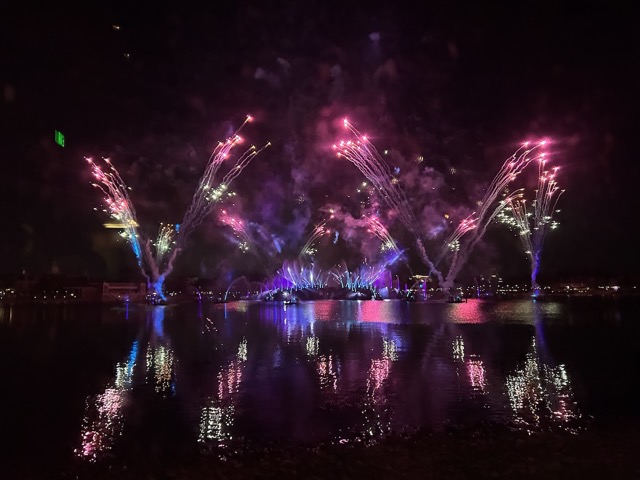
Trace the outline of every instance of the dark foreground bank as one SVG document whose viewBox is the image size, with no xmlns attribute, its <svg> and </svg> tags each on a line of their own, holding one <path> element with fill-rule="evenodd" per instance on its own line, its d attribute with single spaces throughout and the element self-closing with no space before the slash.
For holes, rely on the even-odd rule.
<svg viewBox="0 0 640 480">
<path fill-rule="evenodd" d="M 46 468 L 35 461 L 31 464 L 4 468 L 1 478 L 128 479 L 237 479 L 243 478 L 366 479 L 392 478 L 467 479 L 547 479 L 551 478 L 572 479 L 602 478 L 607 479 L 640 479 L 640 429 L 637 423 L 594 428 L 574 434 L 564 432 L 527 434 L 522 432 L 496 431 L 456 432 L 414 435 L 410 437 L 389 439 L 373 445 L 332 445 L 312 449 L 279 447 L 222 455 L 218 452 L 177 456 L 164 451 L 151 461 L 139 462 L 133 459 L 117 464 L 105 462 L 94 464 L 81 462 L 62 468 Z"/>
</svg>

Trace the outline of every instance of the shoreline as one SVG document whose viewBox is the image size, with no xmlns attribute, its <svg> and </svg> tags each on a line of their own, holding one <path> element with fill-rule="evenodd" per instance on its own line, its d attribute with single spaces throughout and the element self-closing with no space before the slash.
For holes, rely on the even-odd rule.
<svg viewBox="0 0 640 480">
<path fill-rule="evenodd" d="M 35 479 L 42 478 L 106 479 L 173 478 L 177 479 L 246 478 L 325 478 L 338 479 L 377 478 L 489 479 L 601 478 L 606 475 L 617 479 L 640 478 L 640 460 L 636 454 L 640 442 L 640 426 L 637 420 L 581 430 L 576 434 L 564 431 L 527 433 L 522 431 L 492 430 L 456 431 L 433 433 L 419 433 L 401 437 L 391 437 L 367 446 L 360 443 L 314 447 L 286 446 L 265 447 L 238 453 L 212 450 L 208 453 L 173 454 L 169 452 L 157 452 L 143 459 L 129 451 L 130 459 L 92 463 L 76 460 L 70 465 L 54 468 L 60 475 L 55 475 L 43 465 L 17 466 L 4 470 L 7 478 Z"/>
<path fill-rule="evenodd" d="M 465 300 L 491 302 L 497 302 L 530 299 L 538 301 L 553 300 L 559 300 L 575 298 L 619 299 L 640 297 L 640 293 L 623 293 L 582 294 L 549 293 L 535 297 L 527 294 L 519 295 L 504 295 L 480 298 L 474 297 L 466 297 L 460 302 L 450 302 L 443 298 L 438 298 L 423 300 L 409 300 L 397 298 L 383 299 L 365 299 L 333 298 L 303 299 L 296 303 L 320 301 L 398 301 L 421 304 L 451 304 L 466 303 Z M 134 301 L 128 302 L 91 300 L 49 300 L 37 301 L 22 299 L 1 299 L 0 307 L 31 306 L 90 305 L 123 306 L 129 305 L 144 306 L 155 306 L 151 303 Z M 242 302 L 253 302 L 260 303 L 264 302 L 283 303 L 276 301 L 268 301 L 257 299 L 235 299 L 223 302 L 219 301 L 204 299 L 202 303 L 215 304 Z M 178 299 L 158 305 L 193 304 L 200 303 L 197 299 Z"/>
</svg>

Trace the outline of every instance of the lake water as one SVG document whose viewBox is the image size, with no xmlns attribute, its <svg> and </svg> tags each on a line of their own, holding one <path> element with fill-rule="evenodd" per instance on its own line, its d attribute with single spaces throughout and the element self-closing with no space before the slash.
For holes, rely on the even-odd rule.
<svg viewBox="0 0 640 480">
<path fill-rule="evenodd" d="M 84 305 L 0 306 L 0 371 L 3 385 L 0 400 L 0 429 L 5 439 L 2 455 L 5 461 L 95 461 L 183 452 L 219 452 L 277 444 L 315 445 L 372 442 L 391 435 L 462 428 L 507 428 L 519 430 L 569 430 L 578 434 L 596 422 L 638 417 L 639 408 L 635 397 L 640 334 L 639 299 L 566 298 L 557 300 L 534 301 L 530 299 L 503 301 L 470 300 L 461 304 L 413 303 L 398 301 L 315 301 L 286 306 L 279 303 L 237 302 L 225 304 L 187 304 L 152 307 Z"/>
</svg>

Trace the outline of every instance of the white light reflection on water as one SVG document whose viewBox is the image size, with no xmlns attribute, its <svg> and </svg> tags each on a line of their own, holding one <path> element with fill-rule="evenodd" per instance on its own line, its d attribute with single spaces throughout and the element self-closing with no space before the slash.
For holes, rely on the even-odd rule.
<svg viewBox="0 0 640 480">
<path fill-rule="evenodd" d="M 243 338 L 239 344 L 235 357 L 217 376 L 217 391 L 215 395 L 206 399 L 200 415 L 198 443 L 206 443 L 215 442 L 220 446 L 224 446 L 227 441 L 233 440 L 232 429 L 235 421 L 236 411 L 236 405 L 242 380 L 244 367 L 248 357 L 248 348 L 247 339 Z"/>
<path fill-rule="evenodd" d="M 319 352 L 319 340 L 316 336 L 311 336 L 307 338 L 306 345 L 306 351 L 308 356 L 313 357 L 317 356 Z"/>
<path fill-rule="evenodd" d="M 132 346 L 128 362 L 124 363 L 120 362 L 116 364 L 114 381 L 105 388 L 104 393 L 93 396 L 89 396 L 86 400 L 85 412 L 81 432 L 81 446 L 75 450 L 75 454 L 90 461 L 96 461 L 100 455 L 112 449 L 117 439 L 123 433 L 124 421 L 122 410 L 128 392 L 132 387 L 132 380 L 138 349 L 137 340 Z"/>
<path fill-rule="evenodd" d="M 220 441 L 233 448 L 281 441 L 309 445 L 338 441 L 370 441 L 388 433 L 401 434 L 416 431 L 437 432 L 451 428 L 472 429 L 507 425 L 515 430 L 581 429 L 595 420 L 617 418 L 625 412 L 638 413 L 633 401 L 635 317 L 638 303 L 609 302 L 572 298 L 562 303 L 548 298 L 541 300 L 476 301 L 465 304 L 374 302 L 309 301 L 287 307 L 287 311 L 264 302 L 237 306 L 204 304 L 202 321 L 197 320 L 197 305 L 173 305 L 165 308 L 165 326 L 144 314 L 152 308 L 131 304 L 127 321 L 125 307 L 65 306 L 1 307 L 5 362 L 10 369 L 4 379 L 4 392 L 12 411 L 7 411 L 6 438 L 24 436 L 22 417 L 42 439 L 60 439 L 59 424 L 66 423 L 76 430 L 65 444 L 52 445 L 47 454 L 56 454 L 58 448 L 88 461 L 127 452 L 130 444 L 144 454 L 166 448 L 192 448 L 200 436 L 216 449 Z M 49 394 L 68 406 L 55 419 L 20 398 L 35 398 L 42 385 L 53 388 Z M 68 363 L 69 355 L 89 361 Z M 595 370 L 592 355 L 596 350 L 600 355 Z M 615 323 L 615 312 L 620 311 L 623 324 Z M 607 371 L 617 372 L 615 377 L 603 377 Z M 174 386 L 176 398 L 167 399 Z M 193 431 L 189 442 L 183 437 Z"/>
<path fill-rule="evenodd" d="M 387 389 L 387 383 L 394 363 L 399 359 L 397 342 L 393 339 L 382 337 L 382 358 L 376 359 L 370 359 L 370 364 L 367 374 L 364 394 L 357 400 L 360 416 L 359 423 L 338 435 L 337 444 L 343 444 L 352 441 L 370 444 L 392 433 L 393 405 L 392 395 Z M 375 327 L 375 331 L 380 334 L 387 329 Z"/>
<path fill-rule="evenodd" d="M 384 395 L 381 391 L 384 383 L 389 376 L 391 360 L 387 357 L 382 359 L 372 359 L 367 378 L 367 396 L 375 402 L 384 402 Z"/>
<path fill-rule="evenodd" d="M 202 410 L 200 420 L 200 425 L 198 442 L 203 443 L 215 440 L 221 442 L 232 439 L 231 429 L 233 425 L 235 413 L 233 405 L 228 405 L 224 407 L 218 405 L 213 401 L 209 406 L 205 406 Z"/>
<path fill-rule="evenodd" d="M 331 355 L 320 355 L 317 359 L 316 366 L 316 370 L 319 378 L 320 388 L 323 389 L 330 386 L 334 392 L 338 390 L 338 380 L 340 376 L 340 360 Z"/>
<path fill-rule="evenodd" d="M 236 356 L 239 361 L 243 362 L 247 360 L 247 339 L 243 338 L 239 345 L 238 350 Z"/>
<path fill-rule="evenodd" d="M 157 306 L 152 309 L 147 311 L 148 317 L 148 322 L 152 327 L 152 334 L 147 347 L 145 356 L 146 364 L 146 373 L 145 382 L 154 384 L 154 389 L 156 393 L 165 394 L 174 392 L 175 378 L 175 357 L 169 341 L 165 336 L 164 331 L 165 306 Z"/>
<path fill-rule="evenodd" d="M 487 373 L 483 362 L 479 355 L 473 354 L 469 355 L 465 360 L 465 348 L 464 339 L 460 334 L 452 341 L 452 358 L 456 364 L 464 364 L 469 381 L 472 393 L 478 393 L 483 394 L 487 393 L 488 380 L 487 379 Z M 459 370 L 457 370 L 459 376 Z"/>
<path fill-rule="evenodd" d="M 564 365 L 553 367 L 542 363 L 539 359 L 534 335 L 531 342 L 531 351 L 527 353 L 524 365 L 513 374 L 507 376 L 506 381 L 507 392 L 510 404 L 513 411 L 513 420 L 516 425 L 538 429 L 547 423 L 568 424 L 573 420 L 581 418 L 574 397 L 571 384 Z"/>
<path fill-rule="evenodd" d="M 149 345 L 146 352 L 146 365 L 148 374 L 153 374 L 152 382 L 156 393 L 165 393 L 173 390 L 174 380 L 174 357 L 173 350 L 164 345 L 160 345 L 156 347 Z"/>
<path fill-rule="evenodd" d="M 207 319 L 205 336 L 215 340 L 198 365 L 213 365 L 204 385 L 184 386 L 185 390 L 198 388 L 191 427 L 198 430 L 197 439 L 203 448 L 236 446 L 240 438 L 283 438 L 304 441 L 371 442 L 388 435 L 423 428 L 436 430 L 451 425 L 490 421 L 515 423 L 520 428 L 540 428 L 550 423 L 566 423 L 576 412 L 567 369 L 562 365 L 555 367 L 545 365 L 535 350 L 522 365 L 509 363 L 506 374 L 500 363 L 504 342 L 512 342 L 517 355 L 504 358 L 525 358 L 527 340 L 536 321 L 535 316 L 511 329 L 499 324 L 482 325 L 479 315 L 488 307 L 477 301 L 453 306 L 440 304 L 409 305 L 398 302 L 311 302 L 283 309 L 280 305 L 258 304 L 245 312 L 245 304 L 225 318 L 222 311 L 212 320 Z M 178 360 L 161 344 L 151 354 L 141 348 L 149 362 L 157 388 L 171 381 L 170 373 Z M 459 306 L 461 311 L 450 321 L 442 315 Z M 532 310 L 522 305 L 523 312 Z"/>
<path fill-rule="evenodd" d="M 340 374 L 340 362 L 338 358 L 331 354 L 325 355 L 320 355 L 320 345 L 319 338 L 312 334 L 306 338 L 306 353 L 309 358 L 315 361 L 315 367 L 318 377 L 320 388 L 324 392 L 329 386 L 334 392 L 338 390 L 338 381 Z"/>
<path fill-rule="evenodd" d="M 486 371 L 482 360 L 477 356 L 472 356 L 465 362 L 466 364 L 472 390 L 483 394 L 486 393 L 487 384 Z"/>
<path fill-rule="evenodd" d="M 114 378 L 105 388 L 104 393 L 87 396 L 81 430 L 81 446 L 73 451 L 77 456 L 93 462 L 97 460 L 105 453 L 112 450 L 119 437 L 123 435 L 125 420 L 123 409 L 130 393 L 135 386 L 134 374 L 145 382 L 153 384 L 155 393 L 173 393 L 176 380 L 174 354 L 168 340 L 164 336 L 164 307 L 160 306 L 147 311 L 147 323 L 152 326 L 152 332 L 145 345 L 141 345 L 140 340 L 134 341 L 126 362 L 118 362 L 115 367 Z M 139 359 L 144 348 L 144 361 L 140 363 Z"/>
<path fill-rule="evenodd" d="M 392 432 L 392 421 L 393 413 L 392 402 L 386 390 L 386 386 L 391 370 L 393 362 L 398 360 L 396 344 L 391 340 L 383 339 L 383 357 L 379 359 L 372 359 L 366 382 L 366 392 L 361 402 L 362 428 L 355 438 L 356 441 L 370 442 L 384 437 Z"/>
<path fill-rule="evenodd" d="M 462 336 L 458 335 L 454 340 L 452 345 L 453 355 L 453 359 L 456 361 L 464 361 L 464 340 Z"/>
<path fill-rule="evenodd" d="M 391 339 L 383 338 L 383 358 L 392 361 L 398 360 L 398 348 L 396 339 Z"/>
</svg>

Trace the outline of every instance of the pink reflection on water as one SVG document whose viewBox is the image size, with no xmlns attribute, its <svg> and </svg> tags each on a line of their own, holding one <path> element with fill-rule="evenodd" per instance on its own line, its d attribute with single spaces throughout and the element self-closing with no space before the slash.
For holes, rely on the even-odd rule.
<svg viewBox="0 0 640 480">
<path fill-rule="evenodd" d="M 337 319 L 339 315 L 340 303 L 333 301 L 317 301 L 312 304 L 304 305 L 306 315 L 318 321 L 332 321 Z"/>
<path fill-rule="evenodd" d="M 468 301 L 462 303 L 449 305 L 450 309 L 450 318 L 452 323 L 461 324 L 477 324 L 486 322 L 486 316 L 483 316 L 482 306 L 482 302 L 476 299 L 468 299 Z"/>
<path fill-rule="evenodd" d="M 376 301 L 369 300 L 361 301 L 357 301 L 358 319 L 363 322 L 378 322 L 389 323 L 398 317 L 398 312 L 394 308 L 394 303 L 392 302 L 375 300 Z"/>
</svg>

